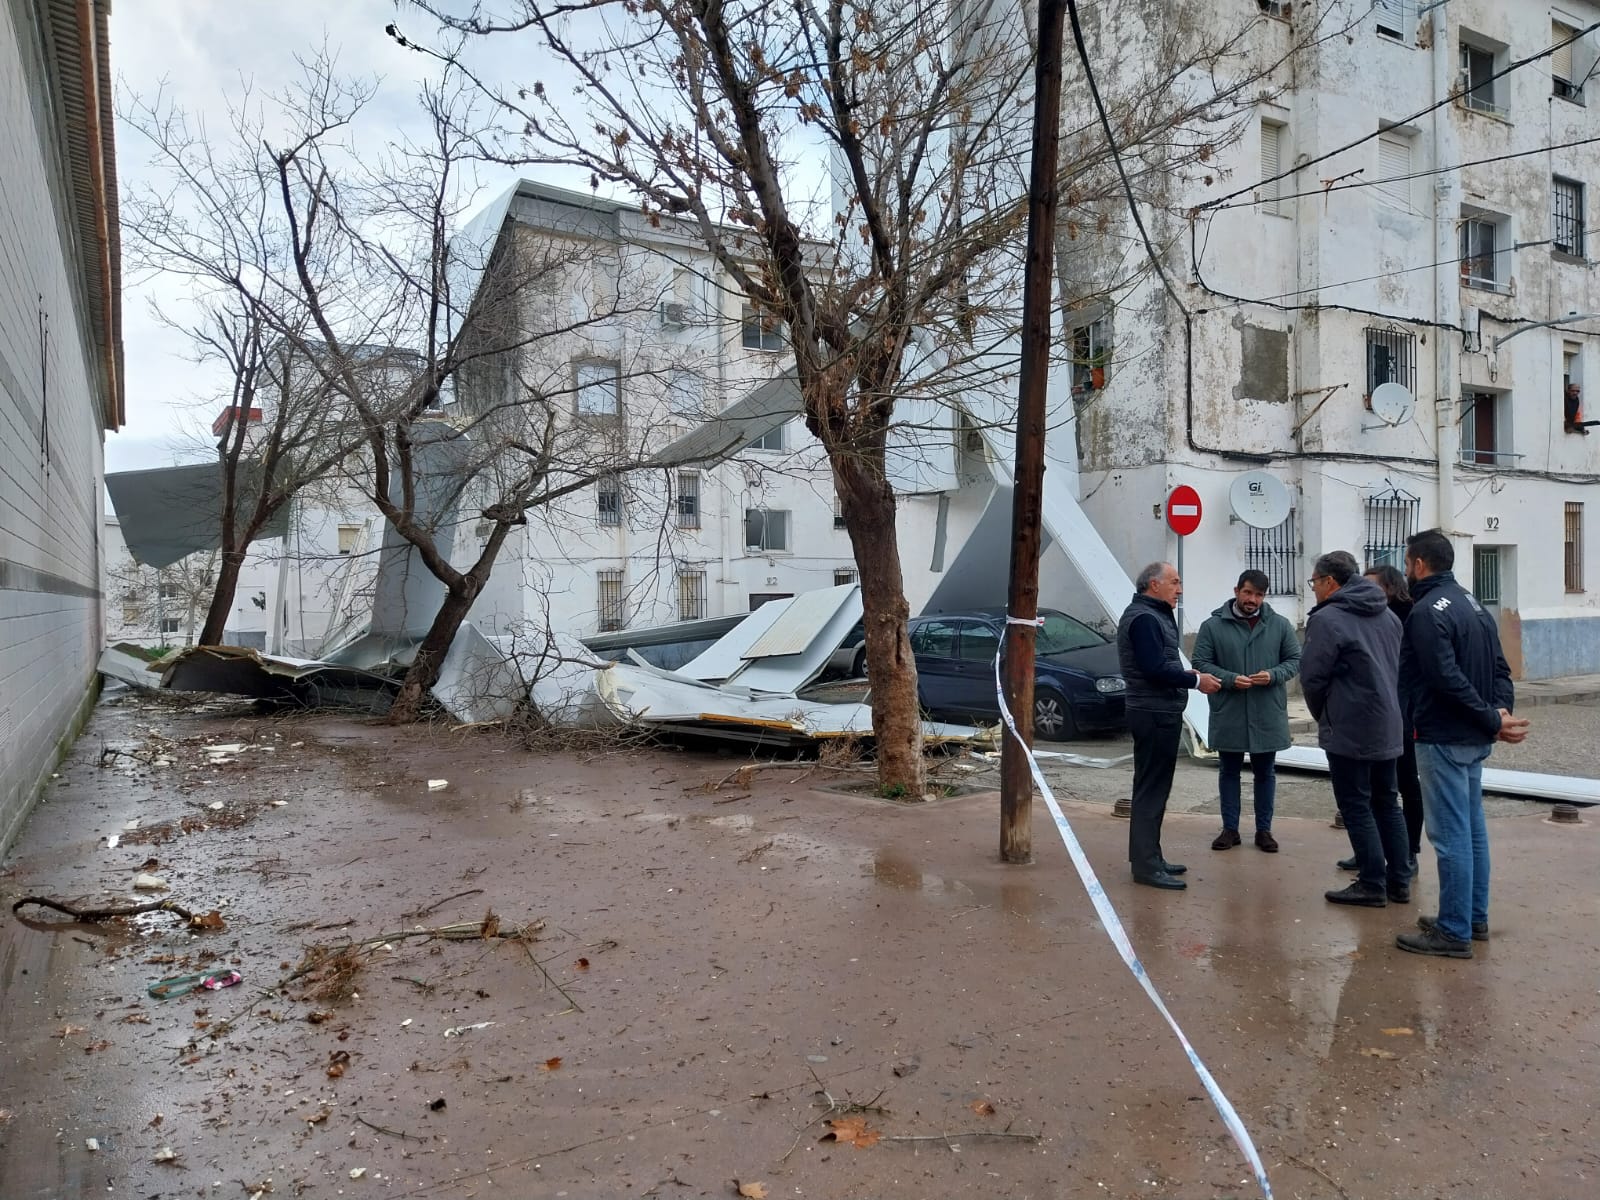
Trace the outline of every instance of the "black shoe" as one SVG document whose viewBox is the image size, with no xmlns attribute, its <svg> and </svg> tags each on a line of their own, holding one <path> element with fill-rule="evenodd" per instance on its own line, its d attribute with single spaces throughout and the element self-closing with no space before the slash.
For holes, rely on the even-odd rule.
<svg viewBox="0 0 1600 1200">
<path fill-rule="evenodd" d="M 1177 876 L 1185 874 L 1187 870 L 1186 864 L 1172 863 L 1163 860 L 1162 867 L 1165 872 L 1170 875 Z"/>
<path fill-rule="evenodd" d="M 1166 890 L 1184 890 L 1187 886 L 1185 882 L 1165 871 L 1144 875 L 1135 874 L 1133 878 L 1135 883 Z"/>
<path fill-rule="evenodd" d="M 1489 938 L 1489 931 L 1488 922 L 1471 922 L 1471 937 L 1473 941 L 1487 942 Z M 1423 915 L 1418 918 L 1417 923 L 1420 929 L 1429 932 L 1437 931 L 1437 917 L 1433 915 Z"/>
<path fill-rule="evenodd" d="M 1471 941 L 1458 941 L 1440 932 L 1436 928 L 1416 933 L 1402 933 L 1396 936 L 1396 944 L 1400 949 L 1417 954 L 1467 959 L 1474 957 Z"/>
<path fill-rule="evenodd" d="M 1336 862 L 1337 869 L 1348 871 L 1357 871 L 1359 867 L 1358 859 L 1354 856 Z"/>
<path fill-rule="evenodd" d="M 1225 827 L 1219 833 L 1211 844 L 1211 849 L 1220 851 L 1241 845 L 1241 838 L 1237 829 L 1230 829 Z"/>
<path fill-rule="evenodd" d="M 1276 854 L 1279 850 L 1279 845 L 1270 831 L 1259 830 L 1255 835 L 1255 845 L 1264 852 Z"/>
<path fill-rule="evenodd" d="M 1409 885 L 1394 886 L 1392 885 L 1387 888 L 1387 898 L 1390 903 L 1407 904 L 1411 902 L 1411 893 Z"/>
<path fill-rule="evenodd" d="M 1325 898 L 1330 902 L 1338 904 L 1378 908 L 1387 907 L 1386 893 L 1382 890 L 1368 888 L 1357 881 L 1343 889 L 1326 891 Z"/>
</svg>

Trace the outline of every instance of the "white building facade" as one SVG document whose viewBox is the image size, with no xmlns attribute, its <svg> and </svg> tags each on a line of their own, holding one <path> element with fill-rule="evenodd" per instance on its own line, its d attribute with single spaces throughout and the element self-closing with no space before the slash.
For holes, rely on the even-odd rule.
<svg viewBox="0 0 1600 1200">
<path fill-rule="evenodd" d="M 1076 317 L 1073 395 L 1053 398 L 1065 435 L 1076 440 L 1082 505 L 1128 569 L 1179 553 L 1162 508 L 1175 485 L 1191 484 L 1202 496 L 1203 524 L 1184 544 L 1188 634 L 1229 593 L 1240 569 L 1258 566 L 1272 578 L 1272 604 L 1299 620 L 1312 602 L 1305 580 L 1318 553 L 1346 548 L 1365 565 L 1398 561 L 1406 534 L 1439 525 L 1453 538 L 1459 578 L 1498 614 L 1508 659 L 1519 678 L 1600 673 L 1600 441 L 1580 423 L 1600 411 L 1600 243 L 1595 240 L 1600 132 L 1600 5 L 1579 1 L 1451 0 L 1421 15 L 1409 0 L 1336 5 L 1211 4 L 1221 17 L 1255 21 L 1245 45 L 1255 68 L 1287 58 L 1293 45 L 1346 23 L 1346 32 L 1317 39 L 1293 67 L 1266 72 L 1242 137 L 1146 218 L 1179 301 L 1149 277 Z M 1287 486 L 1293 510 L 1280 527 L 1258 530 L 1230 517 L 1229 486 L 1248 470 L 1266 470 Z M 1062 236 L 1063 264 L 1123 255 L 1136 236 L 1124 213 L 1104 235 Z"/>
</svg>

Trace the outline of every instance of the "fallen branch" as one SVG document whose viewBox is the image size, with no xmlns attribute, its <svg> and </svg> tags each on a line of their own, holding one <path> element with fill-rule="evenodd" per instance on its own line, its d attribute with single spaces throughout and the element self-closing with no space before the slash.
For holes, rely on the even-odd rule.
<svg viewBox="0 0 1600 1200">
<path fill-rule="evenodd" d="M 1286 1155 L 1287 1161 L 1291 1162 L 1318 1175 L 1335 1188 L 1344 1200 L 1349 1200 L 1349 1193 L 1332 1177 L 1313 1163 L 1293 1154 Z"/>
<path fill-rule="evenodd" d="M 878 1140 L 892 1142 L 906 1142 L 971 1140 L 979 1138 L 1024 1140 L 1036 1143 L 1042 1140 L 1042 1135 L 1034 1133 L 1017 1133 L 1002 1131 L 990 1131 L 978 1130 L 961 1133 L 930 1135 L 884 1135 Z"/>
<path fill-rule="evenodd" d="M 420 1142 L 426 1142 L 426 1138 L 381 1126 L 371 1122 L 358 1115 L 355 1118 L 358 1123 L 376 1132 L 406 1140 L 414 1140 Z"/>
<path fill-rule="evenodd" d="M 435 902 L 421 909 L 405 913 L 404 916 L 421 918 L 430 914 L 451 901 L 473 895 L 482 894 L 483 889 L 474 888 L 451 895 Z"/>
<path fill-rule="evenodd" d="M 192 924 L 198 915 L 172 900 L 162 900 L 133 905 L 103 908 L 81 908 L 42 896 L 25 896 L 14 902 L 12 909 L 15 914 L 25 905 L 33 905 L 57 911 L 81 921 L 95 922 L 159 911 L 171 912 Z"/>
<path fill-rule="evenodd" d="M 539 969 L 545 980 L 558 990 L 567 1001 L 573 1010 L 580 1012 L 584 1011 L 562 986 L 555 981 L 543 964 L 535 956 L 525 940 L 522 945 L 530 961 Z"/>
</svg>

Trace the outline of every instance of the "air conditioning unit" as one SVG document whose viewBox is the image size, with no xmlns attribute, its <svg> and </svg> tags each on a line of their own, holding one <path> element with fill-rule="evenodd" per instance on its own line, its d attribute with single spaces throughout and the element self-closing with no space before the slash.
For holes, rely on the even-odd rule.
<svg viewBox="0 0 1600 1200">
<path fill-rule="evenodd" d="M 680 329 L 692 324 L 695 315 L 691 306 L 682 302 L 668 301 L 661 304 L 661 323 L 664 328 L 673 328 Z"/>
</svg>

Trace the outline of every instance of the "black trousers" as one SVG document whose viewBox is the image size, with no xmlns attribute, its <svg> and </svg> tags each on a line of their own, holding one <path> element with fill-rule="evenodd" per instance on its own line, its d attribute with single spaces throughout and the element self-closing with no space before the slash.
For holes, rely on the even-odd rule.
<svg viewBox="0 0 1600 1200">
<path fill-rule="evenodd" d="M 1358 864 L 1358 882 L 1372 890 L 1405 886 L 1410 882 L 1406 824 L 1397 801 L 1396 759 L 1369 761 L 1328 753 L 1327 757 L 1332 789 Z"/>
<path fill-rule="evenodd" d="M 1397 764 L 1397 780 L 1408 837 L 1410 856 L 1415 858 L 1420 850 L 1424 821 L 1423 804 L 1415 750 L 1415 743 L 1408 735 L 1405 742 L 1404 751 Z"/>
<path fill-rule="evenodd" d="M 1129 836 L 1129 860 L 1135 877 L 1158 873 L 1163 869 L 1164 859 L 1160 844 L 1161 830 L 1178 756 L 1183 718 L 1182 712 L 1158 712 L 1129 708 L 1126 713 L 1128 725 L 1134 741 L 1134 769 Z"/>
</svg>

